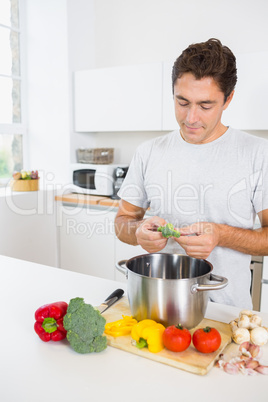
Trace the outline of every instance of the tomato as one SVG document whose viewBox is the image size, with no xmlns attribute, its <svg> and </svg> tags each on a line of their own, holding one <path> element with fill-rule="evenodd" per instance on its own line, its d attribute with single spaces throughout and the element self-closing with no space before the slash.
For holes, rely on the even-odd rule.
<svg viewBox="0 0 268 402">
<path fill-rule="evenodd" d="M 174 325 L 173 325 L 166 328 L 163 334 L 163 343 L 166 348 L 172 351 L 176 352 L 180 352 L 186 350 L 189 346 L 191 342 L 191 333 L 185 328 L 180 324 L 176 326 Z"/>
<path fill-rule="evenodd" d="M 215 351 L 220 347 L 221 343 L 221 336 L 217 329 L 209 327 L 204 327 L 206 328 L 201 328 L 196 330 L 193 335 L 192 340 L 195 347 L 199 352 L 206 353 L 210 353 Z"/>
</svg>

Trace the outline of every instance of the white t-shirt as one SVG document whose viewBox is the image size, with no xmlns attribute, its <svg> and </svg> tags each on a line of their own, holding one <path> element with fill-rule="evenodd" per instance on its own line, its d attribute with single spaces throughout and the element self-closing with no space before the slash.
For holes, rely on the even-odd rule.
<svg viewBox="0 0 268 402">
<path fill-rule="evenodd" d="M 268 141 L 229 127 L 225 134 L 212 142 L 198 145 L 187 143 L 182 139 L 178 130 L 146 142 L 139 146 L 131 162 L 128 173 L 118 194 L 123 199 L 134 205 L 145 208 L 150 207 L 150 213 L 163 218 L 177 227 L 187 226 L 193 223 L 201 221 L 220 223 L 242 228 L 253 229 L 256 213 L 268 208 Z M 251 256 L 229 249 L 221 247 L 216 247 L 207 259 L 213 264 L 213 273 L 228 278 L 229 284 L 223 289 L 208 292 L 210 299 L 215 302 L 233 305 L 243 308 L 252 308 L 250 293 L 251 276 L 249 268 Z M 169 239 L 167 245 L 161 252 L 186 254 L 183 250 L 173 239 Z"/>
</svg>

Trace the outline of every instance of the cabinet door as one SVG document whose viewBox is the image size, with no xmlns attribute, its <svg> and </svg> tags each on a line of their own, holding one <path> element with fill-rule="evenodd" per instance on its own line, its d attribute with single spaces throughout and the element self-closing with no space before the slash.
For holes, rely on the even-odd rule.
<svg viewBox="0 0 268 402">
<path fill-rule="evenodd" d="M 161 130 L 162 118 L 162 63 L 154 63 L 150 64 L 129 66 L 124 66 L 101 69 L 97 69 L 75 72 L 75 130 L 79 132 L 114 131 L 132 131 Z"/>
<path fill-rule="evenodd" d="M 268 130 L 268 120 L 266 116 L 267 112 L 267 103 L 266 99 L 268 90 L 268 76 L 267 72 L 268 58 L 268 52 L 257 52 L 253 53 L 238 54 L 236 57 L 237 61 L 238 79 L 235 91 L 234 97 L 229 106 L 223 113 L 222 120 L 223 124 L 239 129 L 246 130 Z M 166 62 L 163 66 L 163 130 L 173 130 L 179 128 L 175 118 L 174 106 L 172 92 L 172 79 L 171 77 L 173 62 Z"/>
<path fill-rule="evenodd" d="M 133 246 L 122 242 L 117 238 L 115 238 L 115 247 L 114 245 L 115 253 L 115 264 L 122 260 L 127 260 L 133 257 L 138 256 L 143 254 L 147 254 L 147 252 L 140 246 Z M 115 280 L 126 283 L 127 282 L 126 278 L 124 274 L 120 272 L 115 268 Z"/>
<path fill-rule="evenodd" d="M 261 296 L 261 306 L 260 311 L 263 312 L 268 313 L 268 256 L 265 256 L 263 259 L 263 272 Z"/>
<path fill-rule="evenodd" d="M 173 62 L 164 62 L 163 65 L 163 115 L 162 130 L 167 131 L 172 131 L 178 128 L 178 124 L 175 117 L 174 102 L 172 88 L 172 72 Z"/>
<path fill-rule="evenodd" d="M 113 225 L 115 213 L 98 210 L 92 211 L 88 208 L 84 208 L 60 207 L 61 221 L 58 225 L 59 233 L 59 262 L 60 268 L 91 275 L 114 280 L 114 232 Z"/>
<path fill-rule="evenodd" d="M 267 107 L 268 77 L 267 71 L 268 59 L 268 52 L 257 52 L 255 53 L 250 53 L 237 55 L 237 70 L 238 80 L 234 96 L 228 108 L 223 113 L 223 118 L 222 120 L 224 124 L 236 128 L 246 130 L 268 130 Z"/>
<path fill-rule="evenodd" d="M 261 303 L 260 311 L 264 313 L 268 313 L 268 280 L 264 280 L 266 281 L 262 284 Z"/>
</svg>

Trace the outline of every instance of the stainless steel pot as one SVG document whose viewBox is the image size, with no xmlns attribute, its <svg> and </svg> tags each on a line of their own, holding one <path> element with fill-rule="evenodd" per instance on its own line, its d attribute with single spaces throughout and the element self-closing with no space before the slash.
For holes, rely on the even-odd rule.
<svg viewBox="0 0 268 402">
<path fill-rule="evenodd" d="M 189 329 L 194 327 L 200 323 L 204 317 L 206 311 L 208 299 L 208 291 L 220 289 L 224 288 L 228 283 L 227 278 L 212 274 L 213 266 L 209 261 L 192 258 L 188 256 L 177 254 L 154 253 L 152 254 L 146 254 L 120 261 L 116 264 L 116 268 L 121 272 L 125 274 L 128 280 L 127 289 L 131 313 L 138 321 L 148 318 L 161 322 L 164 326 L 181 324 Z"/>
</svg>

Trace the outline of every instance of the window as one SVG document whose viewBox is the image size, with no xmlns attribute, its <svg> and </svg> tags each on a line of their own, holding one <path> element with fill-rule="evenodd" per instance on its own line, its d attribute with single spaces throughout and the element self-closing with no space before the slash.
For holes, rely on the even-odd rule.
<svg viewBox="0 0 268 402">
<path fill-rule="evenodd" d="M 22 117 L 21 92 L 22 83 L 21 74 L 20 39 L 19 6 L 19 0 L 1 0 L 0 5 L 0 47 L 1 51 L 0 66 L 0 187 L 4 185 L 12 175 L 14 170 L 21 170 L 23 167 L 23 137 L 25 130 Z"/>
</svg>

